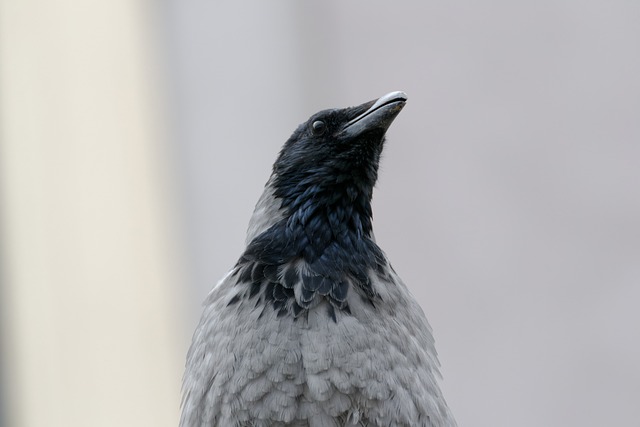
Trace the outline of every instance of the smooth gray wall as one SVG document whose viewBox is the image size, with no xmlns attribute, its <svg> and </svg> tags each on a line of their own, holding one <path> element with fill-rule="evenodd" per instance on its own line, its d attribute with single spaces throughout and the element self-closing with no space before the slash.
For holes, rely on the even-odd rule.
<svg viewBox="0 0 640 427">
<path fill-rule="evenodd" d="M 247 222 L 279 149 L 297 125 L 319 109 L 359 104 L 393 90 L 405 90 L 410 101 L 390 130 L 374 202 L 376 238 L 424 308 L 434 329 L 443 369 L 445 394 L 461 426 L 492 427 L 638 425 L 640 394 L 640 189 L 640 1 L 585 1 L 337 2 L 216 2 L 167 0 L 164 9 L 176 161 L 181 173 L 180 192 L 191 279 L 183 288 L 192 295 L 190 327 L 198 319 L 201 301 L 212 285 L 233 265 L 242 250 Z"/>
</svg>

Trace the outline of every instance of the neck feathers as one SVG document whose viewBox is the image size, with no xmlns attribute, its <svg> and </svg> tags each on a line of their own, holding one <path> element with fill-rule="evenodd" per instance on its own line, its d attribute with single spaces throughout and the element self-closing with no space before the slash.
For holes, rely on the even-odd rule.
<svg viewBox="0 0 640 427">
<path fill-rule="evenodd" d="M 373 305 L 377 297 L 370 279 L 372 272 L 383 276 L 387 265 L 384 255 L 373 239 L 372 232 L 370 194 L 365 194 L 350 186 L 344 186 L 341 191 L 324 191 L 320 188 L 300 193 L 294 198 L 282 199 L 269 181 L 251 220 L 247 237 L 248 247 L 237 263 L 235 271 L 241 290 L 233 302 L 247 298 L 270 304 L 281 315 L 291 314 L 297 316 L 324 300 L 330 303 L 329 315 L 335 319 L 335 311 L 340 310 L 349 313 L 347 295 L 354 290 Z"/>
</svg>

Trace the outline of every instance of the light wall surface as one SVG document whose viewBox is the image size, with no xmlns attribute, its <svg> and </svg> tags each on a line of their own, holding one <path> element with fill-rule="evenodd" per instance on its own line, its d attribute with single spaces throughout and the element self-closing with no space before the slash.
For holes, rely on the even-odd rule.
<svg viewBox="0 0 640 427">
<path fill-rule="evenodd" d="M 247 223 L 280 147 L 298 124 L 320 109 L 356 105 L 394 90 L 404 90 L 410 99 L 390 129 L 374 199 L 374 228 L 378 242 L 421 304 L 432 325 L 442 366 L 444 392 L 460 426 L 498 427 L 635 426 L 639 417 L 640 383 L 640 191 L 640 3 L 631 1 L 536 1 L 386 2 L 378 1 L 270 2 L 144 1 L 0 0 L 0 229 L 2 406 L 6 426 L 177 426 L 182 363 L 205 296 L 242 253 Z"/>
<path fill-rule="evenodd" d="M 246 225 L 279 149 L 297 125 L 322 108 L 356 105 L 394 90 L 405 90 L 410 100 L 391 128 L 374 199 L 374 227 L 378 242 L 421 303 L 433 327 L 444 374 L 443 389 L 460 425 L 493 427 L 637 425 L 640 396 L 640 309 L 640 73 L 640 3 L 628 1 L 510 1 L 406 2 L 360 1 L 215 3 L 170 1 L 166 9 L 177 155 L 182 173 L 182 196 L 189 247 L 192 324 L 196 321 L 204 295 L 236 261 L 243 248 Z"/>
</svg>

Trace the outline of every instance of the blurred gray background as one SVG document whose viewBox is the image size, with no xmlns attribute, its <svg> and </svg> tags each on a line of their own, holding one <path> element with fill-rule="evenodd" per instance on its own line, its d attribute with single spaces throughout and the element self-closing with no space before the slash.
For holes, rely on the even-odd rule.
<svg viewBox="0 0 640 427">
<path fill-rule="evenodd" d="M 640 189 L 640 2 L 564 1 L 513 2 L 494 0 L 482 2 L 349 2 L 221 4 L 171 1 L 166 11 L 175 129 L 175 151 L 180 163 L 192 289 L 190 314 L 195 316 L 208 289 L 233 265 L 243 248 L 245 228 L 279 148 L 298 124 L 319 109 L 359 104 L 393 90 L 407 91 L 409 103 L 391 128 L 374 201 L 375 230 L 379 243 L 422 305 L 433 327 L 442 364 L 446 396 L 461 426 L 568 426 L 639 425 L 640 404 Z"/>
<path fill-rule="evenodd" d="M 53 53 L 32 64 L 4 74 L 3 132 L 3 219 L 5 281 L 4 348 L 5 408 L 21 403 L 5 421 L 6 426 L 87 425 L 87 416 L 99 425 L 177 425 L 181 366 L 206 293 L 235 262 L 243 250 L 246 225 L 280 148 L 298 124 L 320 109 L 356 105 L 394 90 L 405 90 L 410 100 L 389 131 L 374 201 L 374 228 L 378 242 L 423 307 L 433 328 L 442 366 L 444 392 L 460 426 L 640 426 L 640 77 L 640 2 L 586 0 L 414 2 L 351 1 L 297 2 L 115 1 L 122 10 L 113 14 L 106 3 L 91 13 L 74 0 L 55 0 L 65 8 L 42 8 L 34 1 L 0 1 L 7 31 L 9 16 L 15 24 L 15 54 L 3 56 L 3 64 L 20 64 L 28 45 L 39 46 L 33 28 L 50 24 L 63 56 Z M 18 122 L 28 131 L 48 114 L 34 115 L 31 103 L 16 109 L 23 96 L 14 82 L 48 81 L 51 67 L 67 80 L 56 99 L 35 89 L 29 94 L 55 113 L 39 140 L 48 140 L 66 116 L 69 130 L 44 149 L 41 185 L 63 171 L 79 169 L 60 188 L 74 207 L 68 211 L 58 198 L 12 212 L 27 192 L 12 179 L 32 164 Z M 93 222 L 78 237 L 83 245 L 59 245 L 69 237 L 53 222 L 50 252 L 69 261 L 61 274 L 24 275 L 41 249 L 32 250 L 19 230 L 34 230 L 22 213 L 32 210 L 70 215 L 113 226 L 95 237 L 85 237 Z M 93 123 L 92 103 L 102 104 L 101 86 L 113 98 L 109 125 L 122 131 L 102 139 L 103 127 L 77 133 L 78 123 Z M 134 273 L 115 297 L 112 288 L 123 281 L 109 272 L 123 248 L 134 248 L 122 263 Z M 74 153 L 97 139 L 101 147 L 119 146 L 72 157 L 63 154 L 64 142 L 77 137 Z M 98 190 L 84 188 L 107 152 L 114 167 L 105 166 Z M 142 180 L 159 195 L 140 207 L 138 195 L 150 193 L 136 182 L 141 165 L 149 165 Z M 127 87 L 116 70 L 134 68 L 140 56 L 148 58 Z M 37 310 L 30 311 L 32 297 L 19 292 L 41 279 Z M 49 337 L 46 347 L 19 346 L 31 333 Z M 111 210 L 121 202 L 127 231 L 120 235 Z M 106 49 L 114 38 L 129 47 L 129 27 L 138 50 Z M 91 199 L 131 191 L 129 198 L 92 205 Z M 104 63 L 90 59 L 104 47 L 112 60 Z M 67 289 L 75 268 L 82 272 L 76 289 Z M 62 312 L 68 321 L 54 331 L 51 320 Z M 53 384 L 35 397 L 28 393 L 43 381 Z M 90 297 L 91 288 L 110 301 L 106 306 Z M 85 347 L 96 335 L 109 337 L 107 342 Z M 55 64 L 67 61 L 80 71 L 74 74 Z M 106 240 L 115 248 L 105 257 L 99 252 Z M 72 94 L 73 113 L 65 113 L 68 92 Z M 58 352 L 43 365 L 36 356 Z M 140 89 L 140 105 L 127 100 Z M 143 277 L 136 272 L 140 261 L 146 263 Z M 150 131 L 128 133 L 134 124 Z M 32 320 L 47 309 L 41 325 Z M 73 378 L 82 359 L 81 380 Z M 46 197 L 34 190 L 33 201 Z"/>
</svg>

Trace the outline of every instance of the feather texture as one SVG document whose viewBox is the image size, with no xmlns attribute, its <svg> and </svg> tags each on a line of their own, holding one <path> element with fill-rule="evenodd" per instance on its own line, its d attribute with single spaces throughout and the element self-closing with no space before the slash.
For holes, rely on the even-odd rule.
<svg viewBox="0 0 640 427">
<path fill-rule="evenodd" d="M 287 425 L 452 426 L 453 421 L 437 383 L 438 364 L 431 331 L 423 312 L 399 277 L 390 269 L 390 282 L 384 282 L 375 274 L 371 281 L 384 303 L 374 308 L 354 292 L 347 297 L 352 314 L 336 311 L 336 321 L 329 320 L 326 313 L 329 303 L 324 300 L 309 310 L 303 318 L 279 317 L 275 308 L 268 306 L 257 306 L 247 299 L 232 305 L 228 304 L 237 286 L 235 274 L 228 275 L 211 293 L 206 300 L 204 314 L 194 336 L 194 344 L 190 349 L 184 381 L 185 395 L 182 426 L 244 426 L 260 419 L 270 425 Z M 306 424 L 312 418 L 320 424 Z"/>
</svg>

